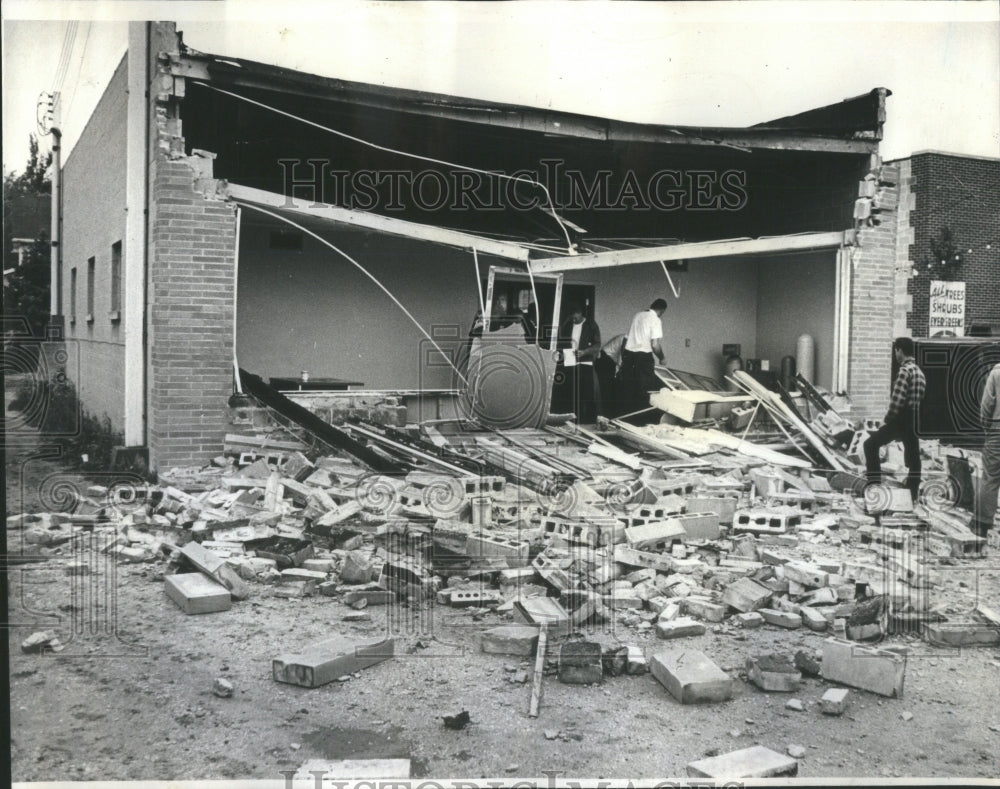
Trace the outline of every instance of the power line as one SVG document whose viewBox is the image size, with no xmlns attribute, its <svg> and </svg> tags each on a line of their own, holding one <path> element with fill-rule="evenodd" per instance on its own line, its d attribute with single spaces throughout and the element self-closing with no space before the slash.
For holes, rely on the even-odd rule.
<svg viewBox="0 0 1000 789">
<path fill-rule="evenodd" d="M 93 22 L 88 22 L 87 25 L 77 76 L 66 112 L 66 117 L 68 118 L 79 89 L 80 81 L 83 74 L 83 68 L 89 39 L 93 26 Z"/>
<path fill-rule="evenodd" d="M 55 94 L 61 90 L 68 68 L 71 55 L 75 45 L 75 40 L 79 24 L 79 21 L 70 21 L 64 34 L 63 44 L 62 49 L 54 78 L 52 94 Z"/>
</svg>

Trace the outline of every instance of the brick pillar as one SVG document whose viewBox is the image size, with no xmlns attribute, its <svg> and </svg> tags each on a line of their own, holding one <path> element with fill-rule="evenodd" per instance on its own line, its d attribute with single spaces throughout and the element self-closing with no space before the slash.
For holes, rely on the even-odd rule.
<svg viewBox="0 0 1000 789">
<path fill-rule="evenodd" d="M 198 190 L 206 185 L 206 168 L 194 157 L 186 158 L 160 149 L 155 156 L 150 193 L 150 255 L 148 320 L 149 404 L 149 444 L 152 467 L 160 472 L 181 465 L 202 465 L 221 452 L 228 414 L 227 402 L 232 390 L 232 346 L 233 340 L 235 240 L 235 207 Z"/>
<path fill-rule="evenodd" d="M 882 177 L 897 185 L 883 188 L 880 194 L 881 224 L 858 231 L 851 279 L 848 376 L 847 386 L 853 405 L 852 418 L 882 418 L 887 407 L 891 384 L 891 351 L 894 324 L 896 212 L 899 198 L 898 165 L 884 165 Z"/>
<path fill-rule="evenodd" d="M 912 336 L 912 330 L 910 326 L 910 316 L 913 306 L 913 298 L 909 291 L 909 283 L 914 274 L 913 262 L 910 257 L 910 248 L 914 238 L 914 231 L 911 222 L 911 216 L 915 203 L 915 197 L 912 187 L 911 163 L 909 159 L 904 159 L 897 162 L 899 195 L 896 219 L 896 250 L 895 273 L 894 318 L 893 332 L 895 336 Z"/>
</svg>

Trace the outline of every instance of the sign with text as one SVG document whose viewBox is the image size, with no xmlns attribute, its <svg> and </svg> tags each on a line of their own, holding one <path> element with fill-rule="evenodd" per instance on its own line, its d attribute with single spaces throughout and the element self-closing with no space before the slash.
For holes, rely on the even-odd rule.
<svg viewBox="0 0 1000 789">
<path fill-rule="evenodd" d="M 930 284 L 929 301 L 929 313 L 928 336 L 933 337 L 963 337 L 965 332 L 965 308 L 966 282 L 957 282 L 932 280 Z"/>
</svg>

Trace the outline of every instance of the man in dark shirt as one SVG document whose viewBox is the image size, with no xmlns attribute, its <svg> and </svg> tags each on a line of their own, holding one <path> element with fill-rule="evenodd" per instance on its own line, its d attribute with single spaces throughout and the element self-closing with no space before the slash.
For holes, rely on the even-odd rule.
<svg viewBox="0 0 1000 789">
<path fill-rule="evenodd" d="M 882 426 L 864 442 L 868 484 L 877 484 L 881 482 L 880 448 L 893 441 L 902 441 L 904 450 L 904 462 L 908 470 L 907 485 L 913 502 L 917 504 L 921 477 L 921 463 L 919 443 L 915 431 L 916 415 L 925 392 L 926 384 L 925 376 L 914 360 L 914 347 L 912 339 L 901 336 L 893 342 L 893 353 L 900 367 L 893 385 L 889 407 Z"/>
</svg>

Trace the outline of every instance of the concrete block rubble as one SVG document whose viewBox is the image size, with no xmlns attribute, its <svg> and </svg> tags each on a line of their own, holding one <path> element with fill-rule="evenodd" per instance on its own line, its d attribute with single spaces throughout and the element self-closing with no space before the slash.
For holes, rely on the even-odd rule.
<svg viewBox="0 0 1000 789">
<path fill-rule="evenodd" d="M 330 451 L 299 430 L 264 424 L 227 436 L 224 452 L 202 469 L 170 469 L 154 484 L 128 494 L 94 485 L 71 512 L 13 515 L 8 522 L 44 561 L 84 533 L 96 549 L 125 563 L 154 563 L 170 604 L 186 615 L 224 615 L 260 595 L 289 599 L 321 595 L 344 605 L 343 622 L 390 618 L 389 609 L 437 610 L 479 625 L 482 651 L 524 660 L 516 681 L 532 684 L 532 710 L 538 715 L 544 675 L 568 684 L 593 684 L 612 676 L 645 677 L 681 704 L 719 704 L 731 699 L 740 679 L 754 692 L 795 692 L 803 675 L 820 677 L 832 687 L 812 705 L 826 715 L 839 715 L 847 704 L 846 687 L 895 699 L 902 696 L 907 652 L 923 641 L 951 647 L 1000 644 L 1000 614 L 972 597 L 974 589 L 949 584 L 949 573 L 977 567 L 989 550 L 967 527 L 971 513 L 945 500 L 914 506 L 890 480 L 878 509 L 865 499 L 852 449 L 865 426 L 817 413 L 786 435 L 762 419 L 756 430 L 727 432 L 724 408 L 708 424 L 702 420 L 636 426 L 612 420 L 594 432 L 565 423 L 542 428 L 486 432 L 456 423 L 427 423 L 398 429 L 357 422 L 368 450 L 388 457 L 400 470 L 375 472 L 344 451 Z M 304 643 L 275 656 L 274 680 L 311 687 L 347 678 L 394 655 L 392 634 L 374 640 Z M 724 667 L 691 643 L 709 631 L 745 641 L 745 663 Z M 814 649 L 785 654 L 755 648 L 753 633 L 795 630 L 815 636 Z M 791 774 L 788 758 L 755 752 L 692 767 L 691 775 L 715 775 L 721 764 L 763 761 L 754 775 Z M 925 441 L 925 475 L 946 474 L 950 449 Z M 55 633 L 25 640 L 25 652 L 59 645 Z M 820 418 L 839 427 L 823 435 L 808 427 Z M 906 470 L 891 454 L 884 468 L 901 476 Z M 796 450 L 801 443 L 821 443 L 825 452 Z M 66 573 L 86 573 L 87 563 L 74 563 Z"/>
</svg>

